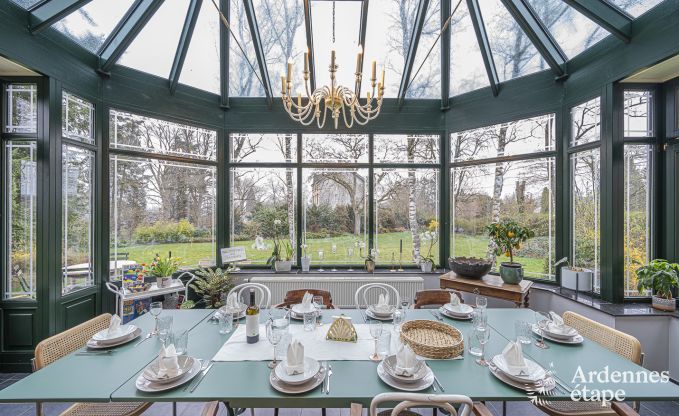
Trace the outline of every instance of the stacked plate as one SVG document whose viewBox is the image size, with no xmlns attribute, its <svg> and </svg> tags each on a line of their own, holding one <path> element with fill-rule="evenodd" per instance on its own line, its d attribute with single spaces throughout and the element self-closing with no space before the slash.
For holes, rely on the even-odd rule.
<svg viewBox="0 0 679 416">
<path fill-rule="evenodd" d="M 454 306 L 448 303 L 439 308 L 439 312 L 448 317 L 454 319 L 465 320 L 469 320 L 472 316 L 473 308 L 466 304 L 461 303 Z"/>
<path fill-rule="evenodd" d="M 226 306 L 223 306 L 219 309 L 215 313 L 212 318 L 216 320 L 219 320 L 221 314 L 226 313 L 232 313 L 234 319 L 239 319 L 244 318 L 247 307 L 247 305 L 240 303 L 238 309 L 230 308 Z"/>
<path fill-rule="evenodd" d="M 545 335 L 544 338 L 557 343 L 568 344 L 579 344 L 583 343 L 584 339 L 575 328 L 565 325 L 559 326 L 550 321 L 544 330 L 544 334 L 542 332 L 538 324 L 533 324 L 532 329 L 533 333 L 539 336 Z"/>
<path fill-rule="evenodd" d="M 191 380 L 201 372 L 201 361 L 192 357 L 186 356 L 178 356 L 178 364 L 179 368 L 177 374 L 173 376 L 159 376 L 159 359 L 155 360 L 144 369 L 136 381 L 136 386 L 138 390 L 146 392 L 159 392 L 169 390 L 184 384 Z"/>
<path fill-rule="evenodd" d="M 382 308 L 377 309 L 376 305 L 369 305 L 366 311 L 366 315 L 371 318 L 384 321 L 393 320 L 393 314 L 395 310 L 395 306 L 391 305 L 387 308 L 382 309 Z"/>
<path fill-rule="evenodd" d="M 325 377 L 325 370 L 316 359 L 305 357 L 304 362 L 304 371 L 298 374 L 290 375 L 286 372 L 287 364 L 287 359 L 282 360 L 270 373 L 270 383 L 273 388 L 280 392 L 290 394 L 301 394 L 312 390 L 322 384 Z"/>
<path fill-rule="evenodd" d="M 507 384 L 511 386 L 527 392 L 538 392 L 542 393 L 552 390 L 556 385 L 555 381 L 540 365 L 529 359 L 525 359 L 526 367 L 518 367 L 509 365 L 502 354 L 495 355 L 489 364 L 489 369 L 494 376 Z"/>
<path fill-rule="evenodd" d="M 108 333 L 108 329 L 105 329 L 98 332 L 86 343 L 87 347 L 91 349 L 102 349 L 109 348 L 125 344 L 137 338 L 141 333 L 141 329 L 131 324 L 129 325 L 121 325 L 118 330 L 111 334 Z"/>
<path fill-rule="evenodd" d="M 429 388 L 434 382 L 434 375 L 430 368 L 422 361 L 418 361 L 417 366 L 411 370 L 409 375 L 401 375 L 396 369 L 396 355 L 391 355 L 384 359 L 377 367 L 377 374 L 382 381 L 393 388 L 405 391 L 420 391 Z"/>
<path fill-rule="evenodd" d="M 298 320 L 303 320 L 304 316 L 304 313 L 309 312 L 315 312 L 316 310 L 314 306 L 312 304 L 311 306 L 306 308 L 300 303 L 301 304 L 296 304 L 291 307 L 291 318 Z"/>
</svg>

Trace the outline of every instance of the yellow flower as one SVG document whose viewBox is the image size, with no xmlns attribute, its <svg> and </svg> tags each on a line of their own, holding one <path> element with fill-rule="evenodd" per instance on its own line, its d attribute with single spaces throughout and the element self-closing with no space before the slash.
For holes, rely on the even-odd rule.
<svg viewBox="0 0 679 416">
<path fill-rule="evenodd" d="M 511 252 L 507 251 L 504 253 L 505 257 L 510 257 L 510 253 Z"/>
<path fill-rule="evenodd" d="M 437 230 L 439 225 L 438 221 L 434 220 L 431 220 L 428 226 L 428 229 L 431 231 L 435 231 Z"/>
<path fill-rule="evenodd" d="M 509 231 L 507 235 L 508 235 L 509 238 L 513 238 L 515 235 L 516 234 L 512 231 Z"/>
</svg>

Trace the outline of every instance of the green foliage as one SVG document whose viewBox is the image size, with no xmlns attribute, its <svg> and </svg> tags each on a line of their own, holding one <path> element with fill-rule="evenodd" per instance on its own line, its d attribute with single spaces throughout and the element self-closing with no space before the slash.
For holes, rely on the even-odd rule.
<svg viewBox="0 0 679 416">
<path fill-rule="evenodd" d="M 433 249 L 438 242 L 439 238 L 438 229 L 439 223 L 435 219 L 431 219 L 427 225 L 427 230 L 421 234 L 421 239 L 427 246 L 427 254 L 423 256 L 420 256 L 420 261 L 425 263 L 429 262 L 432 263 L 432 268 L 435 268 L 437 266 L 434 253 L 432 253 Z"/>
<path fill-rule="evenodd" d="M 675 263 L 670 263 L 666 260 L 662 259 L 654 259 L 647 266 L 643 266 L 637 269 L 637 289 L 641 294 L 646 290 L 652 290 L 655 295 L 667 299 L 672 299 L 672 290 L 679 286 L 679 264 Z"/>
<path fill-rule="evenodd" d="M 273 223 L 273 231 L 274 237 L 273 241 L 274 245 L 271 255 L 265 263 L 273 267 L 276 261 L 281 261 L 283 260 L 288 261 L 292 260 L 295 251 L 288 239 L 283 240 L 283 235 L 288 233 L 286 229 L 288 223 L 284 223 L 280 220 L 276 219 Z"/>
<path fill-rule="evenodd" d="M 177 222 L 165 221 L 158 221 L 150 225 L 141 225 L 135 228 L 133 235 L 134 241 L 139 244 L 160 243 L 167 243 L 186 242 L 191 241 L 196 233 L 196 228 L 186 219 L 182 219 Z"/>
<path fill-rule="evenodd" d="M 186 300 L 181 304 L 180 309 L 185 309 L 183 310 L 191 309 L 195 308 L 196 304 L 197 303 L 191 300 Z"/>
<path fill-rule="evenodd" d="M 194 273 L 198 278 L 191 284 L 191 288 L 199 295 L 201 295 L 207 309 L 218 308 L 222 306 L 221 298 L 223 294 L 227 293 L 233 286 L 232 280 L 227 269 L 216 268 L 201 268 Z"/>
<path fill-rule="evenodd" d="M 513 263 L 514 250 L 521 249 L 521 244 L 530 238 L 534 237 L 534 233 L 531 229 L 521 226 L 513 220 L 504 220 L 499 222 L 495 222 L 489 225 L 485 228 L 489 236 L 495 244 L 495 254 L 499 256 L 504 254 L 510 258 L 510 262 Z"/>
<path fill-rule="evenodd" d="M 145 267 L 145 273 L 151 276 L 158 277 L 165 277 L 170 276 L 177 271 L 182 263 L 181 259 L 177 257 L 173 257 L 169 256 L 165 258 L 161 258 L 157 254 L 151 264 Z"/>
</svg>

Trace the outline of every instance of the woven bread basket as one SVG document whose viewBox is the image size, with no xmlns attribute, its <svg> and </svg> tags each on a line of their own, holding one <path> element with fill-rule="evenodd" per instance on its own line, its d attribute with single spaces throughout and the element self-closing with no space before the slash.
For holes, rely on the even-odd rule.
<svg viewBox="0 0 679 416">
<path fill-rule="evenodd" d="M 454 358 L 460 355 L 464 352 L 464 343 L 462 333 L 457 329 L 449 325 L 440 322 L 429 320 L 414 320 L 403 323 L 401 331 L 401 341 L 410 346 L 413 351 L 418 355 L 426 358 L 437 359 L 447 359 Z"/>
</svg>

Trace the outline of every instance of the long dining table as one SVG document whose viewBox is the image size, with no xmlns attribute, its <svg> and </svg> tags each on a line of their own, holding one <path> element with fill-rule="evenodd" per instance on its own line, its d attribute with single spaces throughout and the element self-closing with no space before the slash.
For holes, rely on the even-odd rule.
<svg viewBox="0 0 679 416">
<path fill-rule="evenodd" d="M 132 342 L 114 349 L 110 355 L 78 355 L 76 351 L 0 391 L 0 402 L 106 402 L 110 401 L 171 402 L 197 402 L 217 400 L 227 403 L 230 408 L 341 408 L 357 402 L 367 406 L 376 394 L 395 391 L 378 378 L 375 361 L 332 361 L 332 386 L 329 394 L 322 394 L 320 387 L 302 395 L 289 395 L 277 392 L 269 384 L 269 369 L 266 361 L 244 361 L 216 362 L 195 390 L 179 388 L 161 393 L 143 393 L 136 388 L 135 381 L 145 367 L 157 357 L 161 344 L 155 336 L 141 343 Z M 581 345 L 562 345 L 547 341 L 550 349 L 541 349 L 532 344 L 524 346 L 524 354 L 552 372 L 561 388 L 556 389 L 550 400 L 570 400 L 570 390 L 578 386 L 574 377 L 579 366 L 585 371 L 613 370 L 639 372 L 649 371 L 586 339 Z M 520 401 L 531 400 L 526 393 L 509 386 L 492 375 L 488 368 L 476 364 L 476 357 L 466 352 L 461 360 L 428 360 L 429 365 L 448 394 L 462 394 L 480 401 Z M 213 310 L 164 310 L 163 314 L 174 316 L 174 331 L 189 330 L 188 355 L 210 361 L 232 334 L 220 334 L 218 328 L 209 318 Z M 515 320 L 534 321 L 534 312 L 529 309 L 496 309 L 488 308 L 488 324 L 492 332 L 485 351 L 487 359 L 499 353 L 514 336 Z M 672 383 L 614 383 L 595 380 L 587 385 L 588 389 L 611 390 L 624 389 L 627 400 L 676 400 L 679 395 L 679 386 Z M 343 313 L 357 323 L 363 323 L 364 315 L 356 309 L 322 311 L 324 326 L 329 325 L 333 316 Z M 465 338 L 473 328 L 471 322 L 443 318 L 444 322 L 458 328 Z M 149 314 L 132 321 L 146 334 L 153 329 L 154 320 Z M 430 310 L 407 310 L 406 319 L 435 319 Z M 260 342 L 268 342 L 265 334 L 260 334 Z M 261 315 L 263 322 L 268 312 L 264 310 Z M 434 393 L 431 388 L 425 392 Z"/>
</svg>

